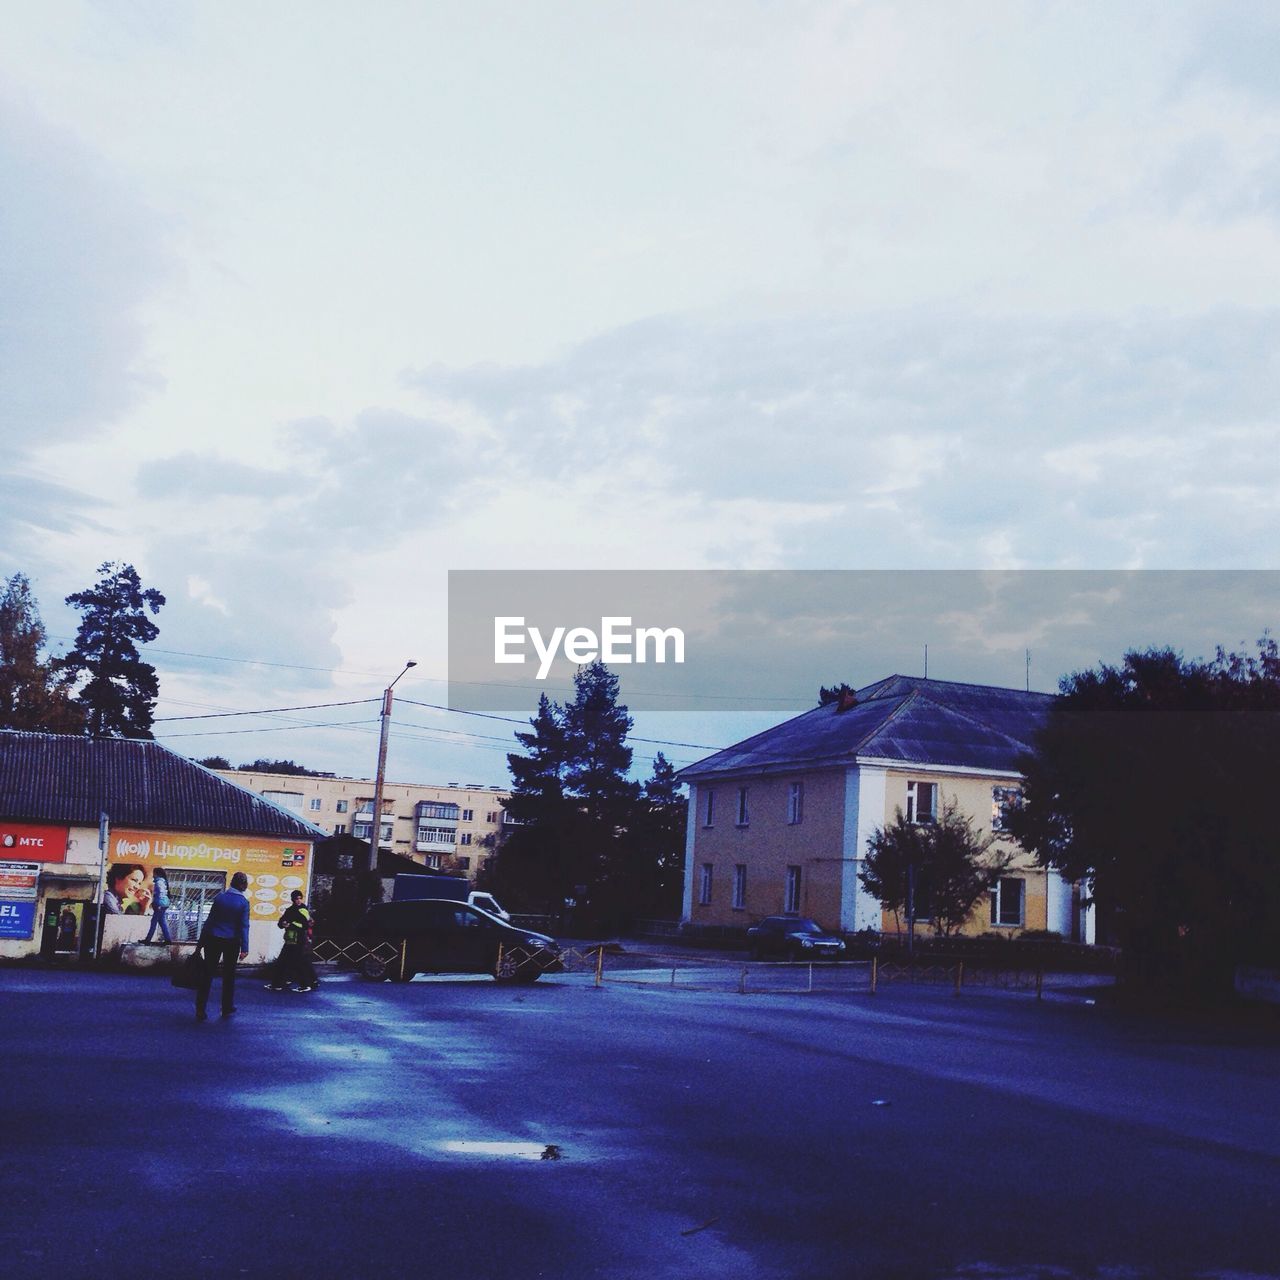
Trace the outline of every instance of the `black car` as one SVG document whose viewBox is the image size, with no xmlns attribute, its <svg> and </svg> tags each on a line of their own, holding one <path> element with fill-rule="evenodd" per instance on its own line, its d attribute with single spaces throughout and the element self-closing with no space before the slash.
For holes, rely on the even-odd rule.
<svg viewBox="0 0 1280 1280">
<path fill-rule="evenodd" d="M 419 973 L 490 973 L 500 982 L 532 982 L 545 973 L 563 969 L 559 945 L 546 935 L 513 926 L 472 905 L 452 900 L 425 899 L 384 903 L 373 906 L 355 927 L 355 938 L 369 950 L 359 965 L 362 975 L 373 980 L 407 981 Z"/>
<path fill-rule="evenodd" d="M 830 959 L 835 960 L 842 958 L 845 952 L 845 944 L 840 938 L 825 931 L 813 919 L 790 916 L 771 916 L 763 919 L 747 931 L 748 946 L 752 959 L 779 958 L 798 960 Z"/>
</svg>

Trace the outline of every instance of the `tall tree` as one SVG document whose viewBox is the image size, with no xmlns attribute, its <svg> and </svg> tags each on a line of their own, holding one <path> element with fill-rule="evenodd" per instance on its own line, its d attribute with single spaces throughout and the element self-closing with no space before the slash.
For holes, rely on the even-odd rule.
<svg viewBox="0 0 1280 1280">
<path fill-rule="evenodd" d="M 528 730 L 514 734 L 524 751 L 507 754 L 513 782 L 511 793 L 503 803 L 505 813 L 503 833 L 482 877 L 482 885 L 519 911 L 553 912 L 560 904 L 574 875 L 564 837 L 572 819 L 572 805 L 565 797 L 562 776 L 565 763 L 562 710 L 543 694 Z"/>
<path fill-rule="evenodd" d="M 649 916 L 664 918 L 678 913 L 681 905 L 687 820 L 687 801 L 673 767 L 660 750 L 654 758 L 652 774 L 645 782 L 628 832 L 626 862 L 629 884 L 626 897 L 632 914 L 638 917 Z"/>
<path fill-rule="evenodd" d="M 137 646 L 152 641 L 158 634 L 158 627 L 146 616 L 148 611 L 154 616 L 165 603 L 165 597 L 155 588 L 143 588 L 134 566 L 108 561 L 99 566 L 99 579 L 90 589 L 66 597 L 66 602 L 83 614 L 73 649 L 58 663 L 72 678 L 87 678 L 76 694 L 87 715 L 87 732 L 93 736 L 150 738 L 159 682 L 154 668 L 140 657 Z"/>
<path fill-rule="evenodd" d="M 82 709 L 71 699 L 68 675 L 57 670 L 53 661 L 42 656 L 45 640 L 45 630 L 27 576 L 16 572 L 5 584 L 0 597 L 0 728 L 35 730 L 64 733 L 80 732 L 85 724 Z"/>
<path fill-rule="evenodd" d="M 569 897 L 578 903 L 577 925 L 589 919 L 593 928 L 613 928 L 636 909 L 637 879 L 629 860 L 636 847 L 629 834 L 636 822 L 640 787 L 628 777 L 633 754 L 625 739 L 633 724 L 625 706 L 618 702 L 618 679 L 599 661 L 576 672 L 574 700 L 562 706 L 542 697 L 530 731 L 515 734 L 524 751 L 507 756 L 514 786 L 505 808 L 513 828 L 492 860 L 485 884 L 518 903 L 554 911 Z"/>
<path fill-rule="evenodd" d="M 1024 803 L 1007 817 L 1011 832 L 1043 863 L 1089 885 L 1101 924 L 1122 947 L 1123 982 L 1175 996 L 1213 995 L 1229 990 L 1235 965 L 1248 960 L 1273 964 L 1280 960 L 1280 860 L 1270 803 L 1280 751 L 1280 667 L 1274 642 L 1264 635 L 1256 655 L 1219 653 L 1214 662 L 1188 660 L 1168 648 L 1129 652 L 1120 663 L 1068 675 L 1032 754 L 1024 763 Z"/>
</svg>

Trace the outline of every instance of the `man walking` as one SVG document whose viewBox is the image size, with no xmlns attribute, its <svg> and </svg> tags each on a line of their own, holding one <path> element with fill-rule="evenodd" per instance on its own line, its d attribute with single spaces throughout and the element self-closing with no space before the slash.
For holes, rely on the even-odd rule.
<svg viewBox="0 0 1280 1280">
<path fill-rule="evenodd" d="M 250 903 L 245 893 L 249 882 L 246 873 L 238 871 L 232 875 L 230 887 L 214 898 L 197 944 L 203 955 L 204 967 L 196 993 L 196 1019 L 206 1021 L 206 1010 L 215 968 L 221 968 L 221 1012 L 225 1020 L 235 1013 L 234 998 L 236 964 L 247 957 L 249 944 Z"/>
<path fill-rule="evenodd" d="M 278 919 L 278 927 L 284 930 L 284 943 L 275 964 L 272 980 L 267 988 L 274 991 L 286 990 L 291 979 L 297 984 L 294 989 L 299 992 L 315 991 L 317 984 L 317 977 L 309 956 L 311 925 L 312 917 L 301 890 L 291 892 L 291 904 Z"/>
</svg>

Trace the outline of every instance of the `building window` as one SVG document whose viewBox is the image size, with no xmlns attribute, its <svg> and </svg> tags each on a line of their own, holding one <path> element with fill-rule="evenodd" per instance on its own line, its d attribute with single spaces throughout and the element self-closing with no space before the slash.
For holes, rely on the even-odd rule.
<svg viewBox="0 0 1280 1280">
<path fill-rule="evenodd" d="M 910 781 L 907 785 L 907 801 L 906 822 L 914 824 L 926 824 L 935 822 L 937 814 L 937 784 L 928 782 Z"/>
<path fill-rule="evenodd" d="M 735 910 L 745 910 L 746 882 L 746 875 L 747 869 L 745 864 L 736 864 L 734 870 L 732 906 Z"/>
<path fill-rule="evenodd" d="M 323 800 L 319 797 L 314 797 L 309 800 L 309 810 L 313 812 L 321 811 Z"/>
<path fill-rule="evenodd" d="M 801 867 L 796 865 L 789 865 L 786 870 L 784 901 L 784 913 L 798 913 L 800 909 L 800 895 Z"/>
<path fill-rule="evenodd" d="M 469 809 L 463 809 L 461 813 L 461 820 L 464 821 L 469 822 L 473 820 L 473 810 Z"/>
<path fill-rule="evenodd" d="M 740 787 L 738 793 L 738 801 L 737 826 L 744 826 L 749 824 L 748 793 L 748 787 Z"/>
<path fill-rule="evenodd" d="M 198 937 L 214 897 L 226 888 L 228 878 L 224 873 L 172 868 L 168 875 L 171 904 L 167 917 L 174 940 L 178 942 L 194 942 Z"/>
<path fill-rule="evenodd" d="M 486 813 L 485 820 L 488 823 L 498 823 L 501 814 L 497 811 L 491 811 Z"/>
<path fill-rule="evenodd" d="M 992 807 L 991 830 L 997 832 L 1003 832 L 1009 830 L 1007 819 L 1009 813 L 1021 806 L 1021 791 L 1015 787 L 992 787 Z"/>
<path fill-rule="evenodd" d="M 472 833 L 462 833 L 459 839 L 459 845 L 468 846 L 472 844 Z"/>
<path fill-rule="evenodd" d="M 802 821 L 803 813 L 803 781 L 796 781 L 789 784 L 788 790 L 787 813 L 787 823 L 793 825 L 798 824 Z"/>
<path fill-rule="evenodd" d="M 1000 878 L 991 891 L 991 921 L 994 926 L 1018 927 L 1024 924 L 1025 892 L 1025 881 L 1021 878 Z"/>
<path fill-rule="evenodd" d="M 449 803 L 423 802 L 417 806 L 417 815 L 419 819 L 430 818 L 457 821 L 461 810 L 458 805 Z"/>
<path fill-rule="evenodd" d="M 263 790 L 262 795 L 281 807 L 301 815 L 303 811 L 303 797 L 301 793 L 272 790 Z"/>
<path fill-rule="evenodd" d="M 335 805 L 335 809 L 337 813 L 344 814 L 348 812 L 348 800 L 338 800 Z"/>
<path fill-rule="evenodd" d="M 347 824 L 344 822 L 334 824 L 333 831 L 333 835 L 343 835 L 347 833 Z"/>
<path fill-rule="evenodd" d="M 706 792 L 706 799 L 704 821 L 704 827 L 712 827 L 714 824 L 714 811 L 715 793 L 713 789 Z"/>
<path fill-rule="evenodd" d="M 699 905 L 707 905 L 711 904 L 713 872 L 713 863 L 703 863 L 701 869 L 699 892 Z"/>
<path fill-rule="evenodd" d="M 466 871 L 470 869 L 470 860 L 469 856 L 460 856 L 455 859 L 455 863 L 456 869 Z"/>
<path fill-rule="evenodd" d="M 371 818 L 363 822 L 358 821 L 353 824 L 353 835 L 359 839 L 366 840 L 370 839 L 371 823 Z M 380 820 L 380 828 L 381 832 L 379 844 L 391 844 L 393 837 L 393 822 Z"/>
<path fill-rule="evenodd" d="M 421 826 L 417 828 L 416 839 L 420 843 L 445 844 L 451 845 L 455 843 L 456 830 L 452 828 L 445 828 Z"/>
</svg>

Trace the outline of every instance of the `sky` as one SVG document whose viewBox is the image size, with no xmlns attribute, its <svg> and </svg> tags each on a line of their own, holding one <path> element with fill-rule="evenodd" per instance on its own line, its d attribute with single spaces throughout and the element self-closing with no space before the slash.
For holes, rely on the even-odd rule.
<svg viewBox="0 0 1280 1280">
<path fill-rule="evenodd" d="M 29 575 L 56 653 L 78 623 L 62 598 L 91 584 L 102 561 L 126 561 L 167 598 L 149 656 L 162 677 L 156 737 L 184 754 L 284 758 L 355 777 L 373 772 L 378 691 L 404 667 L 387 771 L 394 780 L 505 783 L 510 725 L 433 709 L 446 703 L 448 570 L 1252 570 L 1277 568 L 1280 372 L 1280 11 L 1266 3 L 844 3 L 725 0 L 299 3 L 49 2 L 7 6 L 0 74 L 0 569 Z M 718 715 L 638 718 L 637 731 L 683 763 L 769 722 L 725 707 Z M 847 671 L 813 670 L 777 696 L 805 701 L 819 684 L 889 675 L 852 651 Z M 963 636 L 930 635 L 930 675 L 968 679 Z M 343 701 L 357 705 L 260 717 L 175 718 Z M 1229 620 L 1219 641 L 1251 640 Z"/>
</svg>

